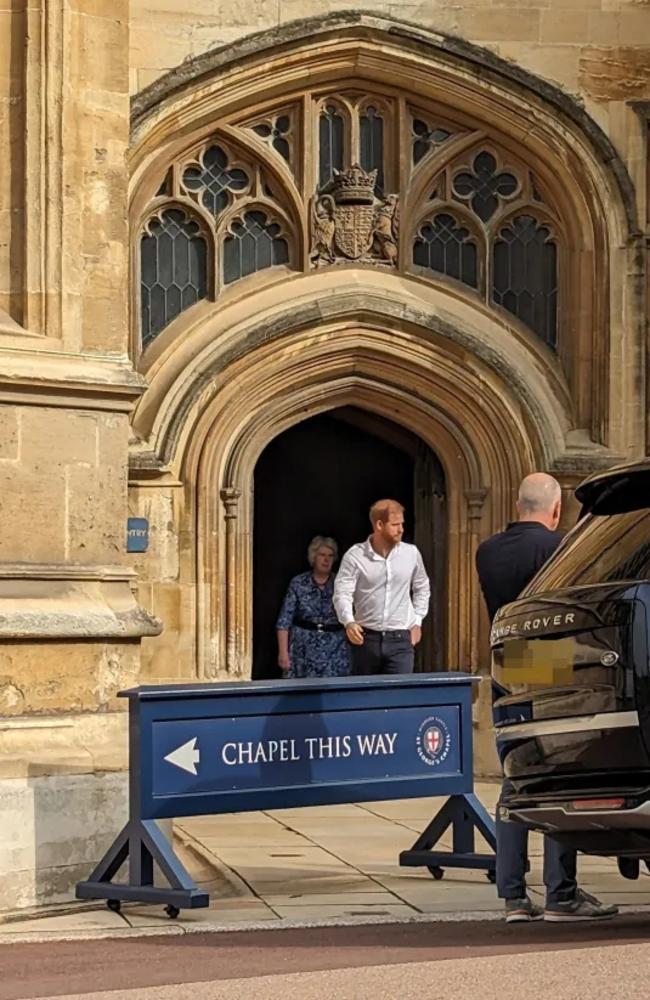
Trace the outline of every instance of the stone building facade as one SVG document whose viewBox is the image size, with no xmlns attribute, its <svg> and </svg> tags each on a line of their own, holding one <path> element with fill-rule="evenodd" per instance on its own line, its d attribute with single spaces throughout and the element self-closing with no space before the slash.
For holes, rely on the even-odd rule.
<svg viewBox="0 0 650 1000">
<path fill-rule="evenodd" d="M 546 468 L 559 478 L 568 494 L 583 474 L 647 452 L 648 122 L 650 111 L 650 9 L 647 0 L 470 0 L 367 3 L 363 12 L 333 0 L 130 0 L 11 0 L 0 5 L 2 170 L 0 174 L 0 779 L 0 911 L 65 899 L 114 834 L 125 809 L 125 715 L 116 692 L 133 683 L 250 678 L 255 661 L 255 581 L 269 506 L 255 472 L 268 447 L 308 422 L 334 415 L 347 436 L 366 434 L 411 457 L 416 537 L 437 580 L 426 663 L 483 672 L 487 662 L 487 626 L 472 568 L 476 543 L 511 517 L 518 481 L 528 470 Z M 126 553 L 126 516 L 146 517 L 151 541 L 145 554 Z M 482 698 L 475 711 L 482 767 L 492 766 Z M 284 467 L 290 506 L 295 470 Z"/>
</svg>

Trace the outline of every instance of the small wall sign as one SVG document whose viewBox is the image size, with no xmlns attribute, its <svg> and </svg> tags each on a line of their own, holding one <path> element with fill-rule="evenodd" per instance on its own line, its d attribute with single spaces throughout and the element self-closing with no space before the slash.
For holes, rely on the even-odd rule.
<svg viewBox="0 0 650 1000">
<path fill-rule="evenodd" d="M 127 520 L 127 552 L 146 552 L 148 548 L 149 538 L 149 523 L 147 519 L 134 517 Z"/>
</svg>

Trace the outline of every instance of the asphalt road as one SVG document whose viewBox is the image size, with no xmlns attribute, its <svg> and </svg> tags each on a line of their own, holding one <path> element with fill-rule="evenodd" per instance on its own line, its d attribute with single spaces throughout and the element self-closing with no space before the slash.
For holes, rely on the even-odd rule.
<svg viewBox="0 0 650 1000">
<path fill-rule="evenodd" d="M 0 1000 L 92 996 L 94 1000 L 264 1000 L 366 1000 L 383 1000 L 440 997 L 444 1000 L 510 1000 L 544 1000 L 645 999 L 650 993 L 650 914 L 637 914 L 594 925 L 584 924 L 507 926 L 500 922 L 453 923 L 445 922 L 206 934 L 0 945 Z"/>
</svg>

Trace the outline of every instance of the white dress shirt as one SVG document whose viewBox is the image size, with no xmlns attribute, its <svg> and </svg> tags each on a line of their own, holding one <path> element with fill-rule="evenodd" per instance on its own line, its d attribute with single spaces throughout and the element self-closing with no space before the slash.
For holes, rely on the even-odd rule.
<svg viewBox="0 0 650 1000">
<path fill-rule="evenodd" d="M 430 586 L 420 553 L 414 545 L 400 541 L 385 558 L 376 552 L 368 540 L 351 547 L 344 555 L 335 579 L 333 602 L 338 619 L 345 626 L 353 622 L 377 631 L 409 629 L 421 624 L 428 611 Z"/>
</svg>

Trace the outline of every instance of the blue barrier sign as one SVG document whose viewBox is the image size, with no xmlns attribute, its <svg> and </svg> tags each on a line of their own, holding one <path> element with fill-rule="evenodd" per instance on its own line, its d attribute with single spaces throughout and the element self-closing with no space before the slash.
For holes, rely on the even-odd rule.
<svg viewBox="0 0 650 1000">
<path fill-rule="evenodd" d="M 182 906 L 207 906 L 207 895 L 195 887 L 155 823 L 155 819 L 227 812 L 440 795 L 451 797 L 410 851 L 401 852 L 401 864 L 428 866 L 435 875 L 442 857 L 445 865 L 484 868 L 492 879 L 495 865 L 494 854 L 474 854 L 474 827 L 493 845 L 495 832 L 490 818 L 473 794 L 471 703 L 475 677 L 460 673 L 399 676 L 364 677 L 137 688 L 122 694 L 130 700 L 130 821 L 88 881 L 76 886 L 79 898 L 106 898 L 118 906 L 120 898 L 167 902 L 171 916 Z M 454 827 L 454 853 L 433 853 L 430 849 L 449 825 Z M 111 881 L 128 855 L 130 866 L 129 885 L 118 885 Z M 153 887 L 154 860 L 170 881 L 170 889 Z"/>
<path fill-rule="evenodd" d="M 157 722 L 153 730 L 153 798 L 190 795 L 200 796 L 239 790 L 364 781 L 420 776 L 426 782 L 430 781 L 433 767 L 437 777 L 459 775 L 461 759 L 459 712 L 456 706 L 444 706 L 434 716 L 419 708 L 398 709 L 382 713 L 371 710 L 270 717 L 253 716 L 219 720 L 219 725 L 211 720 Z"/>
<path fill-rule="evenodd" d="M 132 517 L 127 519 L 127 552 L 146 552 L 148 548 L 149 536 L 149 521 L 144 518 Z"/>
</svg>

